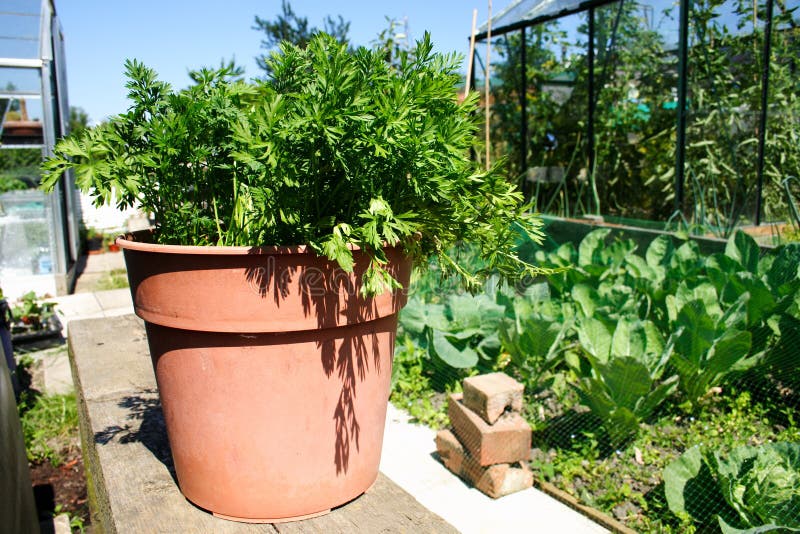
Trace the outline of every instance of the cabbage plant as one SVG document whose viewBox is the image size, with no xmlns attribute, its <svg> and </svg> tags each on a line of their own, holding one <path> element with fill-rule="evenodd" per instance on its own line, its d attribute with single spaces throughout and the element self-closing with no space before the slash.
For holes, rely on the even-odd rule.
<svg viewBox="0 0 800 534">
<path fill-rule="evenodd" d="M 679 515 L 688 516 L 698 525 L 709 525 L 716 522 L 724 534 L 753 534 L 765 532 L 800 532 L 800 443 L 779 442 L 761 445 L 738 447 L 726 455 L 719 451 L 708 451 L 699 446 L 691 448 L 665 468 L 663 476 L 667 501 L 671 511 Z"/>
</svg>

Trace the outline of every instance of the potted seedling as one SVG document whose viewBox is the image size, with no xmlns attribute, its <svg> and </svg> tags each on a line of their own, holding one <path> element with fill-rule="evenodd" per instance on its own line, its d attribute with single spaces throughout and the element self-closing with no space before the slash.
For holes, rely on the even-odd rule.
<svg viewBox="0 0 800 534">
<path fill-rule="evenodd" d="M 103 237 L 103 247 L 106 251 L 111 252 L 120 252 L 120 246 L 116 242 L 116 235 L 112 234 L 105 234 Z"/>
<path fill-rule="evenodd" d="M 138 61 L 127 62 L 130 111 L 61 141 L 45 165 L 44 187 L 52 188 L 67 169 L 74 169 L 78 186 L 104 204 L 114 196 L 122 207 L 136 204 L 155 219 L 155 228 L 117 239 L 124 252 L 136 314 L 144 319 L 179 485 L 187 499 L 221 517 L 249 521 L 274 521 L 318 515 L 361 494 L 376 480 L 390 383 L 395 329 L 413 264 L 425 266 L 433 255 L 445 271 L 462 277 L 467 286 L 475 286 L 493 272 L 515 278 L 538 271 L 515 256 L 515 242 L 521 232 L 540 239 L 538 220 L 529 214 L 519 194 L 496 169 L 481 173 L 470 159 L 478 120 L 476 95 L 457 101 L 458 57 L 434 54 L 428 36 L 390 65 L 381 50 L 351 50 L 321 33 L 304 50 L 286 43 L 270 59 L 271 79 L 245 83 L 232 66 L 193 72 L 193 86 L 176 92 Z M 461 242 L 475 245 L 486 263 L 479 273 L 466 270 L 451 249 Z"/>
</svg>

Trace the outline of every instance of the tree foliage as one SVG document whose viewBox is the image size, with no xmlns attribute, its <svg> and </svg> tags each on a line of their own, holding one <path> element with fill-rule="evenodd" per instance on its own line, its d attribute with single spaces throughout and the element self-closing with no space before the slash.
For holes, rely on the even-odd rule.
<svg viewBox="0 0 800 534">
<path fill-rule="evenodd" d="M 322 29 L 309 25 L 308 18 L 297 15 L 287 0 L 281 0 L 281 13 L 276 16 L 274 20 L 265 19 L 256 15 L 253 29 L 263 33 L 264 37 L 261 42 L 261 48 L 269 53 L 275 51 L 281 43 L 287 42 L 304 49 L 315 35 L 323 32 L 333 36 L 341 45 L 349 42 L 348 34 L 351 22 L 344 20 L 340 14 L 336 19 L 329 15 L 324 20 Z M 270 74 L 268 55 L 256 56 L 257 65 L 263 70 Z"/>
</svg>

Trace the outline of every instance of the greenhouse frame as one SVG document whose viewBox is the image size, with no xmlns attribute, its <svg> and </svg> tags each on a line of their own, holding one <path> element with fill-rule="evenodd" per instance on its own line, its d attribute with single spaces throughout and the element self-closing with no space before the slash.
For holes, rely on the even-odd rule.
<svg viewBox="0 0 800 534">
<path fill-rule="evenodd" d="M 725 237 L 738 227 L 782 225 L 787 228 L 800 228 L 797 205 L 800 194 L 800 104 L 795 94 L 800 87 L 797 59 L 800 55 L 800 4 L 795 0 L 616 0 L 517 0 L 480 27 L 475 41 L 490 40 L 502 58 L 491 62 L 493 144 L 497 153 L 507 153 L 512 172 L 541 212 L 565 216 L 600 215 L 652 224 L 666 221 L 686 224 L 696 232 Z"/>
<path fill-rule="evenodd" d="M 44 294 L 66 294 L 73 283 L 79 245 L 80 206 L 72 177 L 62 181 L 53 193 L 45 193 L 37 188 L 40 174 L 39 165 L 43 157 L 51 154 L 56 140 L 67 133 L 69 115 L 63 33 L 52 0 L 15 0 L 5 3 L 0 13 L 0 104 L 2 140 L 0 147 L 1 168 L 0 173 L 0 283 L 8 297 L 15 298 L 28 291 Z"/>
</svg>

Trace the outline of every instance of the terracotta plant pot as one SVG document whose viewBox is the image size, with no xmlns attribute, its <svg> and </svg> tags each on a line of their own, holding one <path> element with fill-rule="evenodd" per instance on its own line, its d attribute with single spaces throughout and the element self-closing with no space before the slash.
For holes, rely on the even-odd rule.
<svg viewBox="0 0 800 534">
<path fill-rule="evenodd" d="M 364 493 L 377 478 L 391 375 L 391 367 L 398 312 L 406 301 L 402 291 L 364 299 L 358 292 L 369 258 L 355 250 L 356 266 L 352 274 L 303 247 L 193 247 L 149 244 L 141 233 L 116 240 L 124 252 L 136 315 L 144 319 L 179 486 L 187 499 L 218 516 L 241 521 L 271 522 L 319 515 Z M 405 287 L 409 282 L 411 263 L 400 250 L 388 249 L 389 270 Z"/>
</svg>

